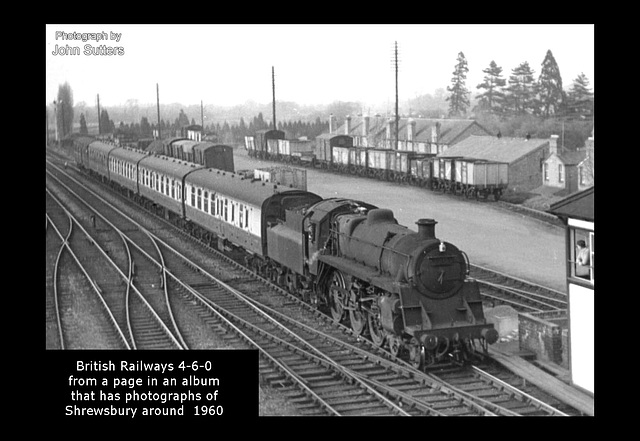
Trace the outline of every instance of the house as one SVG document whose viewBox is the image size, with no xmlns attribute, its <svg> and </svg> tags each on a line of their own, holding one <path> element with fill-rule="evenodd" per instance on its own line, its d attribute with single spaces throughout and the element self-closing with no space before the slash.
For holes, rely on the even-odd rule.
<svg viewBox="0 0 640 441">
<path fill-rule="evenodd" d="M 519 138 L 496 136 L 483 136 L 471 135 L 437 156 L 443 158 L 462 158 L 504 163 L 508 163 L 508 189 L 515 191 L 527 191 L 540 186 L 542 178 L 541 165 L 548 154 L 550 140 L 529 138 Z"/>
<path fill-rule="evenodd" d="M 565 190 L 569 193 L 573 193 L 581 189 L 588 187 L 587 173 L 585 160 L 586 158 L 586 150 L 580 149 L 573 151 L 558 146 L 558 135 L 552 135 L 549 144 L 549 154 L 543 164 L 543 185 L 547 187 L 557 188 L 559 190 Z"/>
<path fill-rule="evenodd" d="M 413 118 L 400 117 L 398 127 L 398 143 L 397 150 L 437 154 L 445 151 L 451 146 L 471 135 L 492 135 L 488 131 L 474 120 Z M 330 133 L 353 136 L 353 145 L 359 147 L 369 147 L 395 149 L 395 118 L 388 118 L 377 115 L 373 117 L 367 115 L 354 117 L 347 116 L 344 123 L 340 126 L 335 125 L 335 118 L 331 114 L 330 119 Z"/>
<path fill-rule="evenodd" d="M 586 189 L 594 185 L 594 137 L 592 132 L 592 136 L 585 141 L 585 145 L 583 149 L 585 153 L 585 158 L 578 165 L 578 190 L 581 191 Z"/>
</svg>

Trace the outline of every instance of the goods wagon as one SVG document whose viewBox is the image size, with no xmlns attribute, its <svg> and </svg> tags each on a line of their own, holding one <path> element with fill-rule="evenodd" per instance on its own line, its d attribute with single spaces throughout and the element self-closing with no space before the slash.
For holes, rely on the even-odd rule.
<svg viewBox="0 0 640 441">
<path fill-rule="evenodd" d="M 385 180 L 387 180 L 389 175 L 389 171 L 392 170 L 395 165 L 395 151 L 384 149 L 375 149 L 368 149 L 367 156 L 367 162 L 368 176 L 374 178 Z"/>
<path fill-rule="evenodd" d="M 276 140 L 285 138 L 285 132 L 278 130 L 261 130 L 256 132 L 256 134 L 253 145 L 255 149 L 253 155 L 250 149 L 249 155 L 261 159 L 267 159 L 270 151 L 269 152 L 268 140 Z M 277 141 L 274 148 L 272 146 L 272 152 L 277 155 Z"/>
<path fill-rule="evenodd" d="M 339 147 L 337 146 L 332 148 L 332 152 L 331 159 L 332 166 L 331 168 L 340 172 L 348 172 L 350 161 L 349 163 L 350 156 L 349 158 L 350 148 L 348 147 Z"/>
<path fill-rule="evenodd" d="M 347 135 L 323 134 L 316 137 L 315 150 L 314 149 L 315 157 L 315 161 L 323 168 L 329 168 L 332 161 L 332 151 L 333 147 L 353 147 L 353 138 Z"/>
<path fill-rule="evenodd" d="M 255 169 L 253 173 L 253 177 L 260 180 L 284 186 L 306 191 L 307 189 L 307 174 L 306 170 L 287 166 L 277 166 L 273 167 Z"/>
<path fill-rule="evenodd" d="M 216 144 L 209 142 L 202 142 L 193 146 L 192 150 L 193 154 L 193 162 L 197 164 L 205 166 L 207 168 L 213 168 L 226 171 L 233 172 L 235 171 L 233 155 L 233 149 L 231 146 Z"/>
<path fill-rule="evenodd" d="M 411 169 L 410 184 L 418 186 L 431 188 L 432 184 L 432 178 L 434 155 L 428 155 L 427 157 L 420 159 L 410 159 L 410 165 Z"/>
<path fill-rule="evenodd" d="M 487 198 L 491 193 L 497 201 L 506 187 L 508 182 L 508 163 L 503 163 L 469 159 L 459 159 L 456 162 L 455 177 L 456 175 L 456 193 L 464 194 L 468 197 L 480 197 Z"/>
<path fill-rule="evenodd" d="M 433 182 L 433 188 L 439 190 L 446 192 L 453 192 L 456 187 L 455 175 L 456 161 L 463 158 L 434 158 L 432 178 Z"/>
<path fill-rule="evenodd" d="M 349 173 L 361 176 L 365 176 L 367 171 L 367 158 L 368 152 L 366 148 L 351 147 L 349 150 Z"/>
<path fill-rule="evenodd" d="M 289 140 L 283 139 L 278 141 L 279 145 L 278 152 L 281 157 L 281 160 L 285 162 L 292 162 L 296 163 L 305 162 L 312 162 L 314 153 L 314 143 L 309 140 Z"/>
</svg>

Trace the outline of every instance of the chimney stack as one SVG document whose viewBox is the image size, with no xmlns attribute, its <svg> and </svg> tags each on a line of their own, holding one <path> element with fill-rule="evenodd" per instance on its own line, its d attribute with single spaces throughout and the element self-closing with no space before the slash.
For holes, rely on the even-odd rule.
<svg viewBox="0 0 640 441">
<path fill-rule="evenodd" d="M 413 118 L 409 118 L 408 120 L 407 129 L 407 141 L 414 141 L 415 132 L 416 122 Z"/>
<path fill-rule="evenodd" d="M 549 145 L 549 154 L 558 154 L 558 148 L 557 143 L 559 136 L 557 135 L 552 135 L 550 136 Z"/>
<path fill-rule="evenodd" d="M 436 145 L 439 141 L 440 133 L 440 126 L 441 126 L 440 122 L 436 122 L 435 126 L 432 126 L 431 135 L 431 143 Z"/>
<path fill-rule="evenodd" d="M 370 117 L 369 115 L 365 115 L 363 118 L 362 132 L 362 136 L 367 138 L 370 127 Z"/>
<path fill-rule="evenodd" d="M 394 118 L 389 118 L 387 122 L 386 133 L 386 138 L 389 140 L 393 139 L 394 131 L 393 133 L 393 128 L 394 128 L 393 124 L 395 120 Z"/>
<path fill-rule="evenodd" d="M 329 133 L 333 133 L 336 129 L 336 121 L 335 116 L 331 113 L 329 117 Z"/>
<path fill-rule="evenodd" d="M 345 135 L 349 135 L 351 130 L 351 116 L 349 115 L 346 116 L 345 129 Z"/>
</svg>

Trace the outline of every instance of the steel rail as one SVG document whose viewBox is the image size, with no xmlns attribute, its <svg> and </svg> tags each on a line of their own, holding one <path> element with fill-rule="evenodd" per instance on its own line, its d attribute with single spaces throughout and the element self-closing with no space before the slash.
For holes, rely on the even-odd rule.
<svg viewBox="0 0 640 441">
<path fill-rule="evenodd" d="M 130 347 L 122 331 L 105 300 L 103 297 L 100 289 L 81 263 L 71 248 L 70 244 L 68 243 L 67 239 L 63 238 L 61 234 L 51 219 L 52 226 L 63 242 L 61 249 L 66 247 L 66 248 L 90 284 L 97 295 L 108 316 L 118 335 L 128 350 Z M 47 191 L 66 213 L 72 223 L 76 223 L 80 229 L 82 231 L 87 234 L 85 230 L 81 226 L 55 196 L 47 189 Z M 71 227 L 69 231 L 69 237 L 71 234 Z"/>
<path fill-rule="evenodd" d="M 164 278 L 164 260 L 156 242 L 157 238 L 137 222 L 130 220 L 128 216 L 107 201 L 92 192 L 91 193 L 111 209 L 129 221 L 133 223 L 150 238 L 161 258 L 161 262 L 157 261 L 129 237 L 103 215 L 85 201 L 73 190 L 67 185 L 51 174 L 53 178 L 91 211 L 96 214 L 108 225 L 121 236 L 126 245 L 130 263 L 129 270 L 129 275 L 125 276 L 124 274 L 104 251 L 99 247 L 102 253 L 114 266 L 118 272 L 127 282 L 127 315 L 132 341 L 134 341 L 131 326 L 129 310 L 129 288 L 133 287 L 134 289 L 147 306 L 153 313 L 178 346 L 182 348 L 188 348 L 178 329 L 171 306 L 168 300 L 167 284 L 164 283 L 165 298 L 171 322 L 174 328 L 175 335 L 169 330 L 153 308 L 135 286 L 133 282 L 133 261 L 126 241 L 130 243 L 148 259 L 159 267 L 163 272 Z M 95 242 L 91 235 L 80 225 L 86 235 L 91 238 Z M 77 183 L 76 179 L 71 179 Z"/>
<path fill-rule="evenodd" d="M 127 284 L 127 287 L 131 286 L 139 298 L 150 312 L 156 321 L 167 335 L 175 346 L 180 349 L 184 349 L 181 344 L 167 327 L 164 322 L 138 289 L 132 283 L 132 279 L 133 271 L 131 265 L 129 276 L 125 275 L 106 252 L 100 247 L 90 233 L 85 230 L 80 223 L 74 220 L 74 221 L 87 237 L 89 237 L 95 244 L 97 249 L 113 266 L 116 272 L 118 272 Z M 95 290 L 96 288 L 95 282 L 85 273 Z M 78 200 L 81 200 L 71 189 L 67 188 L 67 190 L 72 192 Z M 110 309 L 105 304 L 110 315 L 113 319 Z M 127 294 L 127 305 L 129 304 Z M 104 299 L 100 296 L 100 297 L 104 303 Z M 61 183 L 61 185 L 66 186 L 65 184 Z M 131 325 L 130 320 L 128 325 Z"/>
</svg>

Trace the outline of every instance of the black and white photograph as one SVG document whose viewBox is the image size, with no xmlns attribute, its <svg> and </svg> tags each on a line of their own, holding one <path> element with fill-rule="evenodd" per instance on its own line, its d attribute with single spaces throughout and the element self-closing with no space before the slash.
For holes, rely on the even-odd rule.
<svg viewBox="0 0 640 441">
<path fill-rule="evenodd" d="M 204 422 L 269 417 L 356 416 L 595 416 L 594 181 L 595 24 L 70 24 L 45 24 L 46 186 L 46 360 L 54 367 L 48 407 L 58 421 Z"/>
</svg>

